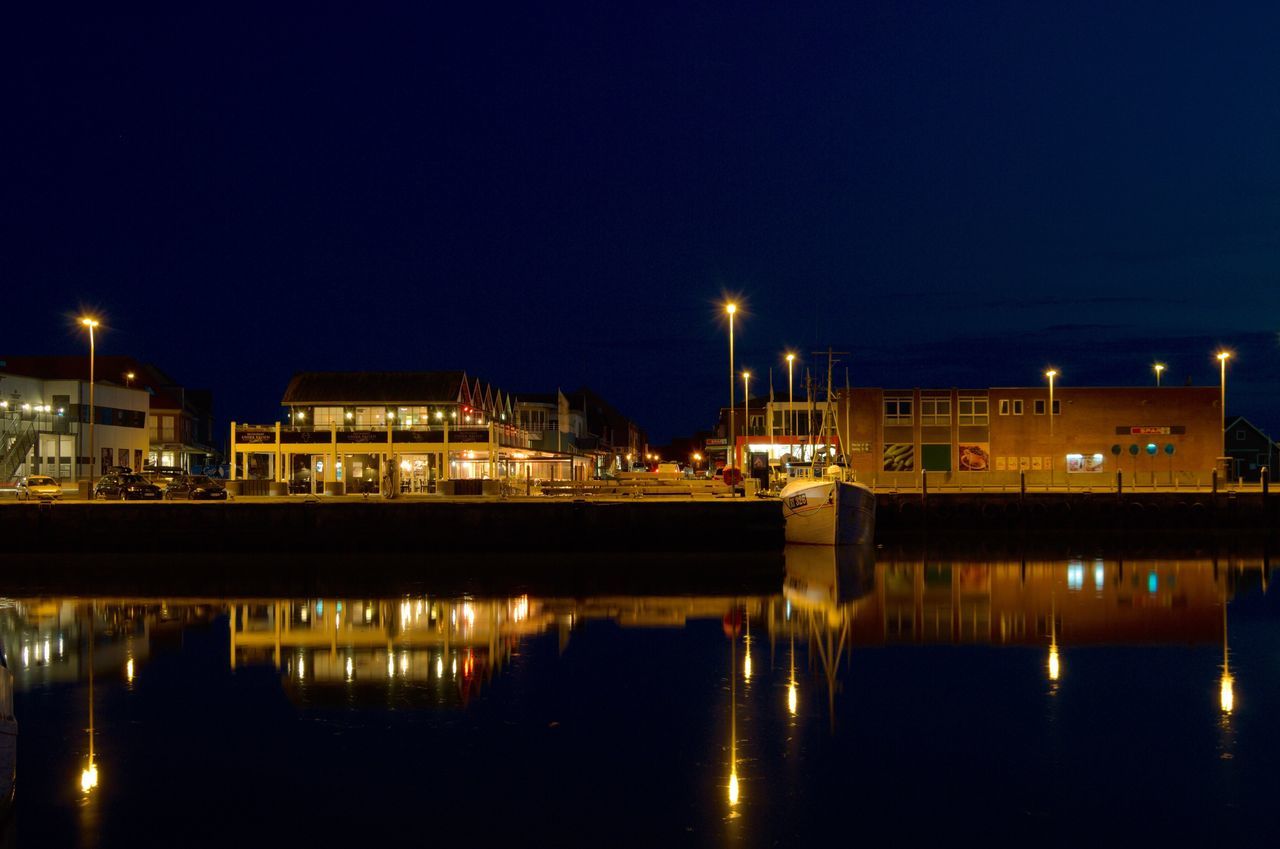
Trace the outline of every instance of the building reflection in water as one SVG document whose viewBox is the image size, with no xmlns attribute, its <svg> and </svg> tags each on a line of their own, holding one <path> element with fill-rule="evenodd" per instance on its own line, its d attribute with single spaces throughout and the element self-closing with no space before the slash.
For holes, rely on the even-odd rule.
<svg viewBox="0 0 1280 849">
<path fill-rule="evenodd" d="M 875 559 L 870 551 L 801 546 L 787 549 L 785 583 L 774 597 L 674 596 L 559 598 L 452 598 L 421 596 L 390 599 L 196 599 L 0 600 L 0 633 L 19 691 L 68 683 L 113 683 L 129 688 L 147 675 L 148 662 L 157 652 L 180 651 L 183 628 L 226 620 L 229 666 L 270 665 L 279 671 L 286 693 L 301 706 L 326 703 L 442 708 L 463 707 L 508 665 L 523 640 L 552 634 L 563 652 L 585 623 L 607 619 L 622 628 L 682 628 L 693 621 L 722 622 L 730 643 L 727 794 L 731 815 L 742 804 L 739 749 L 738 712 L 779 711 L 789 724 L 818 717 L 820 710 L 801 710 L 800 695 L 825 690 L 826 721 L 834 731 L 841 674 L 856 685 L 872 686 L 847 668 L 852 649 L 890 645 L 979 643 L 1039 648 L 1047 659 L 1044 671 L 1051 690 L 1062 683 L 1071 649 L 1099 645 L 1223 645 L 1218 695 L 1224 728 L 1237 706 L 1228 642 L 1228 603 L 1241 589 L 1266 585 L 1265 560 L 999 560 L 987 562 Z M 87 759 L 76 766 L 86 794 L 93 789 L 98 768 L 91 694 Z M 785 640 L 787 657 L 775 671 L 774 648 Z M 757 658 L 759 640 L 767 640 L 769 650 Z"/>
</svg>

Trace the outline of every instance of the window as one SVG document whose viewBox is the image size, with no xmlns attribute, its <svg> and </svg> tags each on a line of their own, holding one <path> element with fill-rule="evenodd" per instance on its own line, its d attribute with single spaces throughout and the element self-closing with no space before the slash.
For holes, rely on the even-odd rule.
<svg viewBox="0 0 1280 849">
<path fill-rule="evenodd" d="M 1061 403 L 1060 399 L 1054 399 L 1053 404 L 1053 415 L 1060 415 L 1061 411 L 1060 407 Z"/>
<path fill-rule="evenodd" d="M 1014 399 L 1012 403 L 1013 405 L 1013 415 L 1018 416 L 1023 415 L 1023 399 Z"/>
<path fill-rule="evenodd" d="M 912 397 L 908 396 L 886 396 L 884 400 L 884 425 L 909 425 L 913 424 Z"/>
<path fill-rule="evenodd" d="M 312 424 L 317 427 L 328 427 L 332 425 L 344 425 L 345 421 L 342 407 L 317 407 L 313 409 L 312 418 Z"/>
<path fill-rule="evenodd" d="M 989 421 L 989 402 L 987 396 L 961 396 L 958 400 L 958 417 L 960 425 L 987 425 Z"/>
<path fill-rule="evenodd" d="M 1010 415 L 1010 403 L 1009 399 L 1000 399 L 998 409 L 999 415 L 1003 416 Z"/>
<path fill-rule="evenodd" d="M 940 425 L 949 426 L 951 422 L 951 402 L 949 397 L 926 397 L 921 398 L 921 425 Z"/>
<path fill-rule="evenodd" d="M 1046 408 L 1046 401 L 1043 399 L 1036 399 L 1034 403 L 1034 414 L 1039 415 L 1044 415 Z"/>
</svg>

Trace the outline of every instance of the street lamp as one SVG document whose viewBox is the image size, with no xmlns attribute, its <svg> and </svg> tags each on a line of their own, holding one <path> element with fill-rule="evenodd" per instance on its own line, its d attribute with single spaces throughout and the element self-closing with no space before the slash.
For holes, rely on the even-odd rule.
<svg viewBox="0 0 1280 849">
<path fill-rule="evenodd" d="M 90 408 L 89 421 L 89 494 L 92 499 L 94 480 L 95 448 L 95 411 L 94 382 L 95 338 L 94 329 L 100 325 L 98 320 L 85 316 L 80 319 L 81 325 L 88 328 L 90 345 L 90 395 L 89 404 Z"/>
<path fill-rule="evenodd" d="M 1054 382 L 1058 372 L 1051 368 L 1045 372 L 1045 376 L 1048 380 L 1049 384 L 1049 397 L 1048 408 L 1049 424 L 1050 448 L 1052 452 L 1050 456 L 1051 461 L 1050 470 L 1050 485 L 1054 485 L 1054 481 L 1056 466 L 1056 447 L 1053 443 L 1054 427 Z"/>
<path fill-rule="evenodd" d="M 795 434 L 794 430 L 793 387 L 793 368 L 795 357 L 795 353 L 789 353 L 785 356 L 788 366 L 788 388 L 789 386 L 788 398 L 787 435 L 794 438 Z"/>
<path fill-rule="evenodd" d="M 1053 417 L 1054 409 L 1054 382 L 1058 372 L 1054 369 L 1050 369 L 1045 372 L 1044 376 L 1048 379 L 1049 385 L 1049 399 L 1048 410 L 1050 430 L 1050 437 L 1053 438 L 1053 425 L 1054 421 Z"/>
<path fill-rule="evenodd" d="M 726 458 L 726 467 L 731 467 L 736 459 L 736 414 L 735 387 L 734 348 L 734 318 L 737 308 L 736 303 L 730 302 L 724 307 L 729 318 L 729 364 L 731 396 L 730 401 L 730 422 L 728 446 L 728 452 Z"/>
<path fill-rule="evenodd" d="M 1222 430 L 1222 451 L 1225 455 L 1226 449 L 1225 399 L 1226 387 L 1226 372 L 1225 372 L 1227 361 L 1232 355 L 1229 351 L 1222 350 L 1217 353 L 1216 356 L 1220 363 L 1220 399 Z"/>
<path fill-rule="evenodd" d="M 135 378 L 135 373 L 131 371 L 125 374 L 124 376 L 126 380 L 126 388 L 131 387 L 132 380 Z"/>
<path fill-rule="evenodd" d="M 1161 376 L 1166 367 L 1164 364 L 1157 362 L 1152 366 L 1156 376 L 1156 384 L 1158 388 L 1161 386 Z"/>
</svg>

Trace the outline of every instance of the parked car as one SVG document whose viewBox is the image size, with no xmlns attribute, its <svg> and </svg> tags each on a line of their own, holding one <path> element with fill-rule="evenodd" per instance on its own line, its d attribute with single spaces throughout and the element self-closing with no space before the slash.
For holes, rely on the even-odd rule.
<svg viewBox="0 0 1280 849">
<path fill-rule="evenodd" d="M 16 486 L 16 495 L 19 500 L 41 499 L 60 499 L 63 493 L 60 485 L 54 478 L 42 475 L 29 475 L 22 478 Z"/>
<path fill-rule="evenodd" d="M 162 490 L 157 486 L 145 480 L 142 476 L 134 474 L 109 474 L 98 482 L 95 486 L 93 495 L 94 499 L 136 500 L 158 500 L 162 498 Z"/>
<path fill-rule="evenodd" d="M 227 500 L 227 492 L 221 484 L 204 475 L 190 475 L 173 479 L 164 489 L 164 498 L 169 500 L 184 498 L 191 500 Z"/>
</svg>

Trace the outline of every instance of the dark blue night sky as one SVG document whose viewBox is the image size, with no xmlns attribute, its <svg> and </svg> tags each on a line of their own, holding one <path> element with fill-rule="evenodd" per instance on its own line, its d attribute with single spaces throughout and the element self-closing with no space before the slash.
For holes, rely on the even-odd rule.
<svg viewBox="0 0 1280 849">
<path fill-rule="evenodd" d="M 786 347 L 847 349 L 854 383 L 897 387 L 1035 385 L 1049 363 L 1062 370 L 1061 385 L 1151 383 L 1153 360 L 1168 362 L 1167 382 L 1217 385 L 1216 346 L 1233 347 L 1228 408 L 1279 435 L 1280 225 L 1280 4 L 878 3 L 793 7 L 789 4 L 408 4 L 374 7 L 363 4 L 214 4 L 145 11 L 25 3 L 4 13 L 1 270 L 6 320 L 0 353 L 74 353 L 85 348 L 70 319 L 83 304 L 105 314 L 100 352 L 141 355 L 191 385 L 212 387 L 220 419 L 271 420 L 293 370 L 463 368 L 516 393 L 590 384 L 649 429 L 656 442 L 710 424 L 727 393 L 727 345 L 717 306 L 724 292 L 742 296 L 738 362 L 762 375 Z"/>
</svg>

